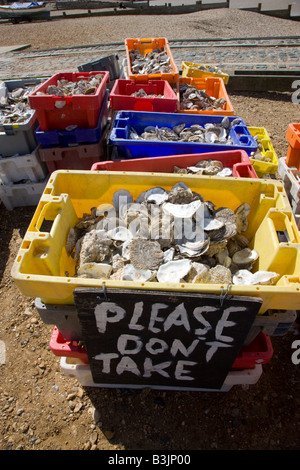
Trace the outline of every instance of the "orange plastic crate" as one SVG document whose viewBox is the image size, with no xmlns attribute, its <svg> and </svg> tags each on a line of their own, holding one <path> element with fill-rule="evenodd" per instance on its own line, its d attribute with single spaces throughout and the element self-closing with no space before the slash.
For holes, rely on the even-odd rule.
<svg viewBox="0 0 300 470">
<path fill-rule="evenodd" d="M 234 110 L 228 95 L 223 79 L 218 77 L 195 78 L 191 77 L 180 77 L 177 88 L 178 102 L 178 112 L 183 113 L 194 114 L 217 115 L 221 115 L 234 116 Z M 217 99 L 222 98 L 226 99 L 226 103 L 223 109 L 209 110 L 196 110 L 180 109 L 180 85 L 188 84 L 195 87 L 199 90 L 205 90 L 207 94 Z"/>
<path fill-rule="evenodd" d="M 179 71 L 177 66 L 175 62 L 171 51 L 168 40 L 165 38 L 126 38 L 125 41 L 126 54 L 128 71 L 128 78 L 136 80 L 136 81 L 149 79 L 156 80 L 167 80 L 171 84 L 177 84 L 179 77 Z M 170 59 L 170 64 L 172 68 L 172 72 L 168 73 L 142 74 L 134 74 L 132 70 L 131 65 L 130 50 L 139 50 L 140 54 L 144 55 L 151 52 L 158 48 L 164 48 L 166 53 Z"/>
<path fill-rule="evenodd" d="M 288 127 L 286 135 L 286 138 L 289 144 L 287 153 L 286 162 L 287 166 L 292 167 L 296 167 L 299 172 L 300 170 L 300 123 L 291 123 Z"/>
</svg>

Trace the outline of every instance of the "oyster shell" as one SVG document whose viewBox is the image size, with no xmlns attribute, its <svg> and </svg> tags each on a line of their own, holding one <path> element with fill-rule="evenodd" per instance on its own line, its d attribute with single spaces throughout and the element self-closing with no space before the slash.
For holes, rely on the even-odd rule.
<svg viewBox="0 0 300 470">
<path fill-rule="evenodd" d="M 256 250 L 252 250 L 248 248 L 245 248 L 235 253 L 234 254 L 232 258 L 233 263 L 240 267 L 243 266 L 247 266 L 251 265 L 257 260 L 259 256 Z"/>
<path fill-rule="evenodd" d="M 179 242 L 176 246 L 181 254 L 185 255 L 189 258 L 194 258 L 198 257 L 202 255 L 208 250 L 210 242 L 210 241 L 209 237 L 208 239 L 201 241 L 203 240 L 195 241 L 190 241 L 182 242 L 180 245 Z"/>
<path fill-rule="evenodd" d="M 134 239 L 128 246 L 129 258 L 131 263 L 136 269 L 145 270 L 156 270 L 162 262 L 164 254 L 159 243 L 156 241 L 151 241 L 143 239 Z"/>
<path fill-rule="evenodd" d="M 209 268 L 208 266 L 202 263 L 194 262 L 192 262 L 192 267 L 188 275 L 188 279 L 187 282 L 197 283 L 201 283 L 207 272 L 208 272 Z"/>
<path fill-rule="evenodd" d="M 219 264 L 214 267 L 210 268 L 204 275 L 202 278 L 202 282 L 208 284 L 227 284 L 231 282 L 232 280 L 232 275 L 230 270 L 224 266 L 223 266 Z"/>
<path fill-rule="evenodd" d="M 236 220 L 236 224 L 238 233 L 247 231 L 248 226 L 248 220 L 247 218 L 251 210 L 251 206 L 247 203 L 243 203 L 235 210 Z"/>
<path fill-rule="evenodd" d="M 192 265 L 190 260 L 184 259 L 177 260 L 171 261 L 161 265 L 158 270 L 156 275 L 159 282 L 180 282 L 187 275 L 190 270 Z"/>
<path fill-rule="evenodd" d="M 77 273 L 79 277 L 85 277 L 97 279 L 108 279 L 112 270 L 112 268 L 110 264 L 100 263 L 91 262 L 89 263 L 85 263 L 81 265 L 78 269 Z"/>
<path fill-rule="evenodd" d="M 194 199 L 194 196 L 190 188 L 185 187 L 181 186 L 174 186 L 171 190 L 168 196 L 168 202 L 174 204 L 187 204 L 191 203 Z"/>
<path fill-rule="evenodd" d="M 201 207 L 202 203 L 200 200 L 196 200 L 192 202 L 187 204 L 175 204 L 168 202 L 163 205 L 163 211 L 168 214 L 172 215 L 175 218 L 191 218 L 197 211 L 200 207 Z"/>
<path fill-rule="evenodd" d="M 139 282 L 145 282 L 149 280 L 153 277 L 153 272 L 150 270 L 143 270 L 135 268 L 132 264 L 126 264 L 123 270 L 123 273 L 122 280 L 125 280 Z"/>
<path fill-rule="evenodd" d="M 80 237 L 80 232 L 74 228 L 72 227 L 69 231 L 68 235 L 67 236 L 66 246 L 66 250 L 69 256 L 72 253 L 76 245 L 76 244 Z"/>
<path fill-rule="evenodd" d="M 164 190 L 163 188 L 157 187 L 156 188 L 152 188 L 145 192 L 144 199 L 145 201 L 159 205 L 168 200 L 168 195 L 169 195 L 168 191 Z"/>
<path fill-rule="evenodd" d="M 252 273 L 246 269 L 242 269 L 238 271 L 233 275 L 233 284 L 238 285 L 261 285 L 259 284 L 268 285 L 272 285 L 276 284 L 281 275 L 275 272 L 263 271 L 259 271 Z"/>
<path fill-rule="evenodd" d="M 80 242 L 79 266 L 82 266 L 83 264 L 95 262 L 98 263 L 110 257 L 111 251 L 112 240 L 108 238 L 102 238 L 102 235 L 99 236 L 98 231 L 94 230 L 85 234 Z"/>
<path fill-rule="evenodd" d="M 112 201 L 113 203 L 114 208 L 117 210 L 119 210 L 121 205 L 126 205 L 133 202 L 133 197 L 129 191 L 125 189 L 120 189 L 114 193 Z"/>
<path fill-rule="evenodd" d="M 113 240 L 121 241 L 123 242 L 129 240 L 130 240 L 134 237 L 133 236 L 132 232 L 125 227 L 121 226 L 119 226 L 107 232 L 107 236 Z"/>
</svg>

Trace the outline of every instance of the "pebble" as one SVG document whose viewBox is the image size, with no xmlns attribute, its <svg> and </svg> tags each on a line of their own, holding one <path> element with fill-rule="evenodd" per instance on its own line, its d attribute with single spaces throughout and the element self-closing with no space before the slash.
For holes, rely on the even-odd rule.
<svg viewBox="0 0 300 470">
<path fill-rule="evenodd" d="M 90 439 L 90 441 L 92 445 L 96 444 L 98 439 L 98 435 L 96 431 L 95 431 L 91 434 Z"/>
</svg>

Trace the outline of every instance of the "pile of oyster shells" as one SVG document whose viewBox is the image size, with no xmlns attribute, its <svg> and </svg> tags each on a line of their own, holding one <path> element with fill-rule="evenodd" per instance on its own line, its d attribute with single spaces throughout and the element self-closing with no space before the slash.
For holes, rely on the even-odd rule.
<svg viewBox="0 0 300 470">
<path fill-rule="evenodd" d="M 145 97 L 150 98 L 165 98 L 165 96 L 160 94 L 149 94 L 142 88 L 130 94 L 130 96 L 136 97 L 140 97 L 145 98 Z"/>
<path fill-rule="evenodd" d="M 103 74 L 97 74 L 93 75 L 87 79 L 82 78 L 77 81 L 70 81 L 66 79 L 61 79 L 57 81 L 57 85 L 49 85 L 45 92 L 39 91 L 36 95 L 46 95 L 64 96 L 83 95 L 87 95 L 94 94 L 99 86 L 103 78 Z"/>
<path fill-rule="evenodd" d="M 198 65 L 198 66 L 190 67 L 195 69 L 207 72 L 214 73 L 222 74 L 224 73 L 219 67 L 211 65 Z"/>
<path fill-rule="evenodd" d="M 217 143 L 229 145 L 233 144 L 230 134 L 230 131 L 232 127 L 239 124 L 242 120 L 239 118 L 234 119 L 230 122 L 229 118 L 225 116 L 220 123 L 207 123 L 203 125 L 198 124 L 194 124 L 188 127 L 185 123 L 178 124 L 172 128 L 163 126 L 161 127 L 157 126 L 146 126 L 140 135 L 132 126 L 129 135 L 129 139 L 134 140 L 174 141 L 208 143 Z"/>
<path fill-rule="evenodd" d="M 225 177 L 232 176 L 232 168 L 228 167 L 224 167 L 221 161 L 208 159 L 206 160 L 201 160 L 192 166 L 187 166 L 187 168 L 182 168 L 174 166 L 173 172 L 176 173 L 184 174 L 205 175 L 212 175 L 221 176 Z"/>
<path fill-rule="evenodd" d="M 154 49 L 150 52 L 142 55 L 138 49 L 132 49 L 129 53 L 131 69 L 134 74 L 147 74 L 168 73 L 172 73 L 172 67 L 170 63 L 170 58 L 166 51 L 164 47 Z"/>
<path fill-rule="evenodd" d="M 262 152 L 264 149 L 264 148 L 259 138 L 259 134 L 255 134 L 257 135 L 253 136 L 254 140 L 257 142 L 258 146 L 257 150 L 256 151 L 251 153 L 251 158 L 252 158 L 259 161 L 266 162 L 272 162 L 272 159 L 263 154 Z"/>
<path fill-rule="evenodd" d="M 1 87 L 0 110 L 0 124 L 5 124 L 22 123 L 26 121 L 31 117 L 34 112 L 30 107 L 28 100 L 28 95 L 33 91 L 35 87 L 24 86 L 13 89 L 10 93 L 6 87 Z"/>
<path fill-rule="evenodd" d="M 216 98 L 210 95 L 204 90 L 198 90 L 197 87 L 193 86 L 189 84 L 180 85 L 179 91 L 180 101 L 180 110 L 215 110 L 219 110 L 224 109 L 225 104 L 227 102 L 225 98 Z"/>
<path fill-rule="evenodd" d="M 170 191 L 160 187 L 151 188 L 139 195 L 135 202 L 129 190 L 121 189 L 114 193 L 112 204 L 105 204 L 92 208 L 91 213 L 84 216 L 76 226 L 70 229 L 66 243 L 67 255 L 74 257 L 76 264 L 76 276 L 81 278 L 106 279 L 124 281 L 156 282 L 169 283 L 179 282 L 213 284 L 275 284 L 280 276 L 275 272 L 259 271 L 252 273 L 253 265 L 260 255 L 253 249 L 249 248 L 249 240 L 243 235 L 248 226 L 248 216 L 251 209 L 248 203 L 243 203 L 233 211 L 227 207 L 216 208 L 212 201 L 205 201 L 201 195 L 191 190 L 186 183 L 177 183 Z M 197 224 L 200 212 L 202 223 Z M 182 221 L 185 228 L 183 232 L 180 228 Z"/>
</svg>

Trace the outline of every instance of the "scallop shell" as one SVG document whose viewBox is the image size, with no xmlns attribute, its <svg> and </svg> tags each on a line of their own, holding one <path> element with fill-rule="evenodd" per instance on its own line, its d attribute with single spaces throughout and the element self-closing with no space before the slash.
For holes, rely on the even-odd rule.
<svg viewBox="0 0 300 470">
<path fill-rule="evenodd" d="M 156 270 L 162 262 L 164 255 L 159 243 L 156 241 L 152 241 L 141 239 L 135 239 L 128 245 L 129 257 L 130 261 L 133 266 L 137 269 L 144 270 Z"/>
<path fill-rule="evenodd" d="M 170 261 L 160 266 L 157 272 L 157 278 L 159 282 L 179 282 L 187 275 L 190 270 L 192 265 L 190 260 L 184 259 L 180 259 L 182 260 Z"/>
<path fill-rule="evenodd" d="M 78 269 L 77 273 L 79 277 L 82 276 L 87 276 L 88 278 L 101 279 L 108 279 L 110 274 L 112 270 L 112 268 L 110 264 L 100 263 L 96 263 L 92 262 L 90 263 L 85 263 L 81 265 Z"/>
</svg>

